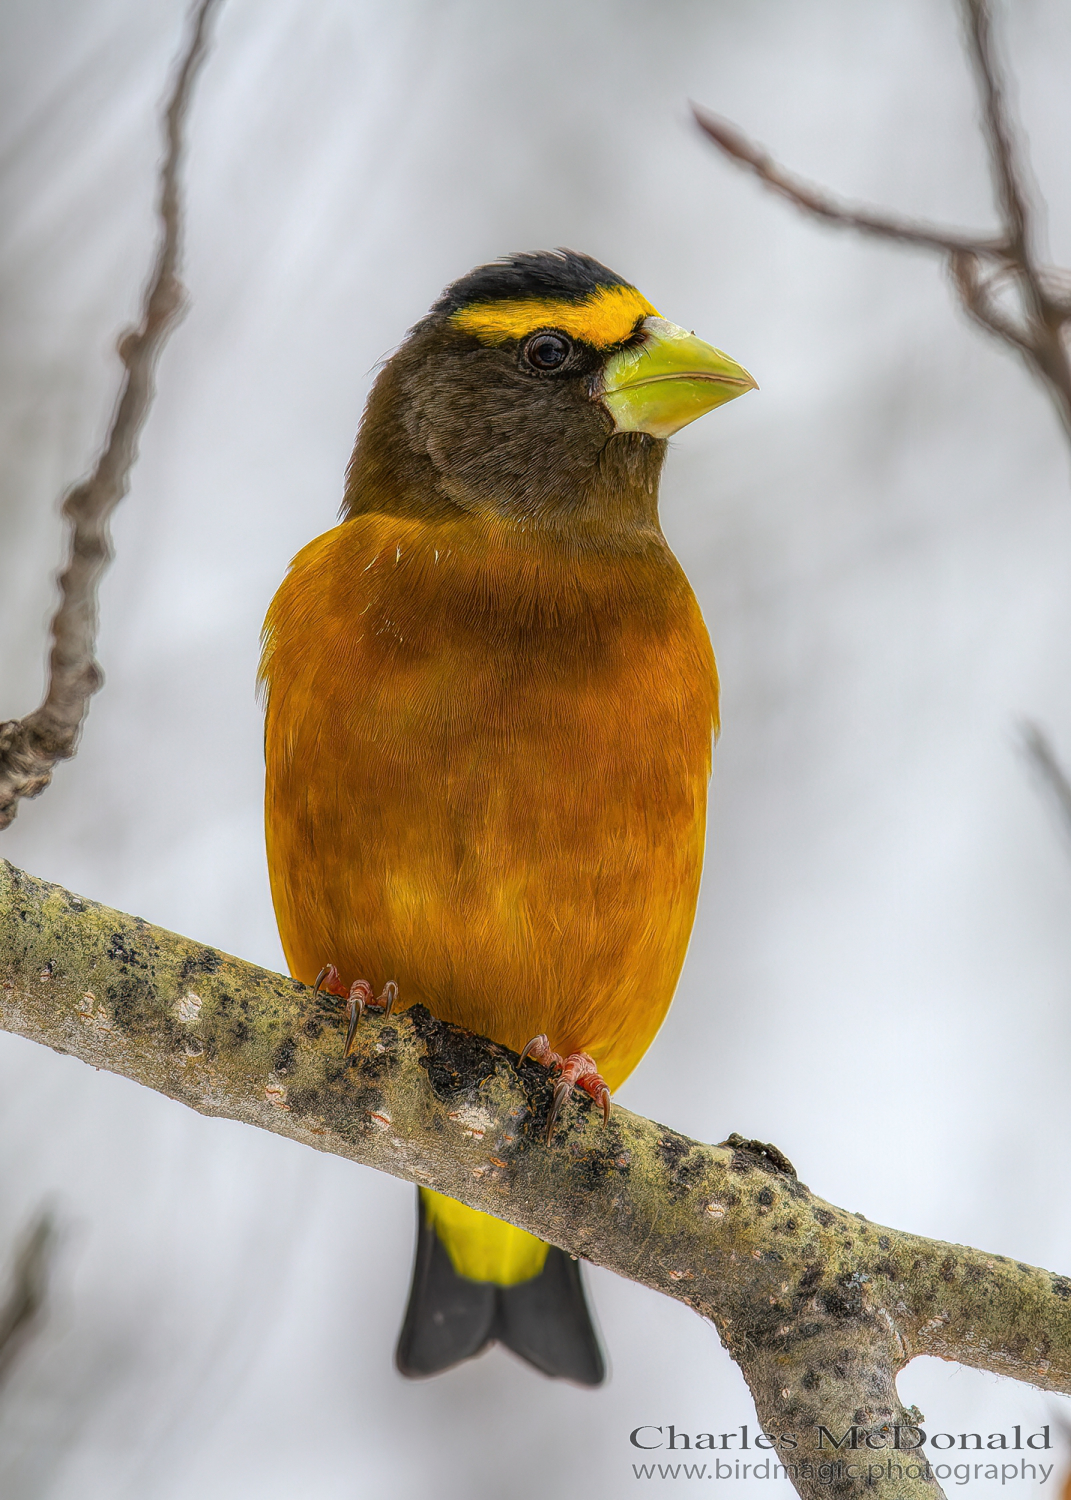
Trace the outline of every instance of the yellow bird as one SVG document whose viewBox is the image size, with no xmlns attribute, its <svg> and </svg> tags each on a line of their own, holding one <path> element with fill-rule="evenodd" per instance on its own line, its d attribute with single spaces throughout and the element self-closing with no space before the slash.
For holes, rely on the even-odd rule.
<svg viewBox="0 0 1071 1500">
<path fill-rule="evenodd" d="M 656 499 L 669 435 L 756 384 L 736 362 L 660 316 L 634 287 L 588 256 L 565 251 L 515 255 L 473 271 L 448 288 L 380 372 L 368 402 L 347 477 L 342 523 L 298 553 L 268 612 L 261 676 L 266 689 L 267 844 L 274 905 L 290 972 L 309 984 L 329 968 L 330 986 L 351 995 L 351 1028 L 377 988 L 511 1048 L 542 1060 L 558 1074 L 551 1125 L 576 1086 L 602 1107 L 643 1056 L 666 1014 L 683 964 L 698 895 L 718 688 L 714 657 L 698 604 L 660 529 Z M 416 1270 L 396 1362 L 405 1375 L 430 1375 L 500 1340 L 545 1373 L 596 1385 L 605 1373 L 575 1261 L 530 1234 L 421 1189 Z"/>
</svg>

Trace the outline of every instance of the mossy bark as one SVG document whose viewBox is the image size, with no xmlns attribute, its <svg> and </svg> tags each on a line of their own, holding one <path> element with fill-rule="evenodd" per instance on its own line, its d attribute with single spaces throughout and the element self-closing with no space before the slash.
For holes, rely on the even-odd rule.
<svg viewBox="0 0 1071 1500">
<path fill-rule="evenodd" d="M 1071 1393 L 1071 1280 L 1006 1259 L 882 1228 L 815 1198 L 776 1149 L 733 1137 L 723 1146 L 705 1145 L 616 1107 L 607 1127 L 587 1099 L 570 1101 L 550 1145 L 543 1139 L 552 1088 L 543 1068 L 415 1008 L 362 1022 L 353 1057 L 343 1060 L 343 1011 L 302 985 L 25 875 L 0 860 L 0 1026 L 154 1088 L 205 1114 L 241 1120 L 418 1183 L 505 1218 L 573 1253 L 683 1301 L 711 1320 L 750 1384 L 763 1428 L 802 1495 L 906 1497 L 939 1492 L 912 1435 L 921 1415 L 900 1406 L 894 1376 L 916 1354 L 936 1355 Z"/>
</svg>

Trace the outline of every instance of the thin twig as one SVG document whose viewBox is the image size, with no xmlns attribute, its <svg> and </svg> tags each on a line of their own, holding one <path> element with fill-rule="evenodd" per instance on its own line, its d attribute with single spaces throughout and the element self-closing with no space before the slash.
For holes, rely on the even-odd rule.
<svg viewBox="0 0 1071 1500">
<path fill-rule="evenodd" d="M 968 49 L 981 102 L 992 177 L 1003 226 L 1001 235 L 971 234 L 846 202 L 788 172 L 730 122 L 694 106 L 695 119 L 710 140 L 732 161 L 752 171 L 765 186 L 808 214 L 839 227 L 943 254 L 965 312 L 979 325 L 1015 351 L 1048 392 L 1066 434 L 1071 441 L 1071 366 L 1065 332 L 1071 313 L 1064 273 L 1040 267 L 1036 260 L 1032 211 L 1026 185 L 1027 171 L 1007 103 L 1007 90 L 996 58 L 988 0 L 961 0 Z M 1018 320 L 997 306 L 993 296 L 993 280 L 1012 280 L 1018 291 L 1023 315 Z M 994 273 L 983 279 L 983 264 Z"/>
<path fill-rule="evenodd" d="M 982 278 L 978 255 L 959 250 L 949 256 L 949 270 L 964 308 L 972 319 L 986 331 L 994 334 L 1016 349 L 1025 357 L 1030 357 L 1032 348 L 1029 338 L 993 301 L 991 285 Z"/>
<path fill-rule="evenodd" d="M 1053 800 L 1065 825 L 1066 832 L 1071 836 L 1071 779 L 1061 764 L 1049 739 L 1037 724 L 1025 720 L 1020 727 L 1023 748 L 1041 782 Z"/>
<path fill-rule="evenodd" d="M 155 395 L 154 371 L 166 340 L 184 311 L 185 293 L 178 276 L 183 224 L 179 176 L 184 148 L 184 128 L 192 91 L 207 50 L 210 19 L 220 0 L 198 0 L 166 110 L 166 148 L 159 175 L 158 209 L 160 231 L 155 263 L 142 302 L 140 325 L 124 333 L 117 346 L 126 373 L 103 451 L 92 474 L 69 492 L 62 507 L 69 529 L 69 557 L 59 578 L 60 602 L 52 620 L 48 687 L 42 704 L 25 718 L 0 724 L 0 830 L 11 824 L 21 798 L 36 796 L 49 784 L 56 762 L 74 755 L 91 696 L 99 689 L 104 678 L 95 657 L 98 584 L 111 556 L 108 520 L 128 489 L 140 438 Z"/>
<path fill-rule="evenodd" d="M 968 49 L 983 110 L 983 119 L 995 189 L 1012 250 L 1020 264 L 1026 264 L 1031 258 L 1031 227 L 1029 208 L 1013 143 L 1012 129 L 1006 103 L 1006 88 L 1000 76 L 992 36 L 992 29 L 987 0 L 962 0 Z"/>
<path fill-rule="evenodd" d="M 747 138 L 734 124 L 713 113 L 693 104 L 693 113 L 700 127 L 728 157 L 751 170 L 769 188 L 811 215 L 865 234 L 946 253 L 962 251 L 1003 261 L 1009 257 L 1009 246 L 1004 238 L 968 233 L 849 203 L 787 171 L 756 143 Z"/>
<path fill-rule="evenodd" d="M 1033 214 L 1026 185 L 1025 154 L 1015 148 L 1017 134 L 1007 104 L 1007 87 L 1001 75 L 992 34 L 992 21 L 987 0 L 962 0 L 968 50 L 980 98 L 992 179 L 1008 239 L 1026 319 L 1030 348 L 1026 352 L 1027 361 L 1048 386 L 1071 438 L 1071 363 L 1062 330 L 1067 314 L 1059 300 L 1049 296 L 1045 277 L 1035 258 Z"/>
</svg>

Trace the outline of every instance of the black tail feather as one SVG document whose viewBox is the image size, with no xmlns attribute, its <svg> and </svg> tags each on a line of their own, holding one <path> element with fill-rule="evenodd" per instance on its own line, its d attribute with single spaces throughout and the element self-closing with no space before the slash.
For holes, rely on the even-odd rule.
<svg viewBox="0 0 1071 1500">
<path fill-rule="evenodd" d="M 492 1341 L 497 1309 L 497 1287 L 458 1276 L 441 1241 L 427 1218 L 422 1198 L 418 1195 L 418 1233 L 413 1277 L 408 1304 L 396 1352 L 396 1366 L 402 1374 L 412 1379 L 435 1374 L 481 1352 Z"/>
<path fill-rule="evenodd" d="M 579 1264 L 559 1248 L 551 1246 L 542 1274 L 530 1280 L 498 1289 L 498 1316 L 494 1333 L 500 1341 L 547 1376 L 564 1378 L 586 1386 L 598 1386 L 605 1378 L 605 1362 L 586 1301 Z"/>
<path fill-rule="evenodd" d="M 584 1294 L 579 1264 L 555 1246 L 550 1248 L 543 1272 L 527 1281 L 504 1287 L 459 1276 L 433 1226 L 428 1222 L 422 1199 L 418 1199 L 418 1235 L 412 1287 L 396 1353 L 396 1367 L 407 1377 L 418 1378 L 438 1373 L 482 1352 L 490 1344 L 498 1340 L 544 1374 L 592 1387 L 605 1379 L 605 1363 Z"/>
</svg>

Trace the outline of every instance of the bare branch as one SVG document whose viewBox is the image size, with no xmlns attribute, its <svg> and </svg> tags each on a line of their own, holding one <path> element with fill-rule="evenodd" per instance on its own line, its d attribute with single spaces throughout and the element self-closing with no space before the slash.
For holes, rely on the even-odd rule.
<svg viewBox="0 0 1071 1500">
<path fill-rule="evenodd" d="M 0 1381 L 4 1377 L 34 1331 L 44 1305 L 55 1242 L 55 1231 L 51 1218 L 43 1213 L 30 1227 L 17 1254 L 13 1269 L 11 1289 L 6 1301 L 0 1308 Z"/>
<path fill-rule="evenodd" d="M 1017 262 L 1025 266 L 1031 259 L 1030 224 L 1027 200 L 1012 140 L 1012 130 L 1006 106 L 1006 87 L 1000 75 L 994 49 L 988 0 L 962 0 L 968 49 L 983 109 L 983 119 L 994 183 L 1012 253 Z"/>
<path fill-rule="evenodd" d="M 693 113 L 701 129 L 731 159 L 751 169 L 764 184 L 808 214 L 826 221 L 883 239 L 947 253 L 960 252 L 1002 260 L 1008 258 L 1009 246 L 1003 238 L 966 233 L 850 204 L 790 173 L 730 122 L 693 104 Z"/>
<path fill-rule="evenodd" d="M 1020 726 L 1023 748 L 1042 784 L 1053 799 L 1064 823 L 1067 833 L 1071 836 L 1071 779 L 1061 764 L 1049 739 L 1037 724 L 1027 721 Z"/>
<path fill-rule="evenodd" d="M 1015 132 L 1006 103 L 1007 91 L 996 60 L 988 0 L 962 0 L 968 50 L 980 96 L 992 175 L 1003 222 L 1000 236 L 973 235 L 846 203 L 826 191 L 792 175 L 727 120 L 692 106 L 698 125 L 729 159 L 753 172 L 763 184 L 810 215 L 831 224 L 890 241 L 943 253 L 964 309 L 977 324 L 1012 348 L 1041 382 L 1053 402 L 1065 433 L 1071 441 L 1071 363 L 1064 329 L 1071 316 L 1071 303 L 1066 294 L 1066 274 L 1037 265 L 1026 177 L 1014 145 Z M 980 263 L 988 263 L 1000 276 L 1014 280 L 1025 314 L 1020 322 L 1008 316 L 993 301 L 991 285 L 981 277 Z"/>
<path fill-rule="evenodd" d="M 991 287 L 982 277 L 977 255 L 966 252 L 954 252 L 949 258 L 950 273 L 965 310 L 985 331 L 994 334 L 1026 356 L 1030 356 L 1032 349 L 1030 341 L 1023 332 L 993 301 Z"/>
<path fill-rule="evenodd" d="M 0 724 L 0 831 L 13 821 L 20 799 L 38 795 L 50 782 L 56 763 L 74 755 L 90 699 L 104 680 L 95 656 L 98 584 L 111 556 L 108 520 L 127 491 L 138 454 L 138 442 L 155 395 L 154 371 L 166 340 L 183 312 L 185 293 L 177 274 L 182 241 L 182 207 L 179 178 L 184 147 L 184 128 L 192 91 L 206 53 L 210 19 L 220 0 L 198 0 L 166 110 L 166 148 L 159 175 L 158 208 L 160 231 L 154 267 L 143 298 L 140 325 L 124 333 L 117 346 L 126 374 L 103 451 L 92 474 L 69 492 L 62 508 L 69 527 L 69 557 L 58 581 L 61 599 L 51 624 L 52 643 L 47 690 L 42 704 L 25 718 Z"/>
<path fill-rule="evenodd" d="M 1006 103 L 1007 87 L 1001 76 L 992 35 L 992 22 L 988 0 L 962 0 L 968 49 L 981 102 L 992 177 L 1027 318 L 1027 363 L 1048 387 L 1069 438 L 1071 434 L 1071 363 L 1062 328 L 1068 314 L 1062 300 L 1051 296 L 1046 285 L 1047 278 L 1036 262 L 1031 208 L 1025 180 L 1025 169 L 1015 148 L 1015 132 Z"/>
<path fill-rule="evenodd" d="M 877 1435 L 835 1483 L 837 1495 L 872 1500 L 920 1500 L 940 1494 L 928 1466 L 871 1468 L 897 1424 L 909 1433 L 920 1418 L 901 1406 L 895 1375 L 914 1357 L 927 1353 L 1071 1393 L 1071 1280 L 997 1256 L 885 1229 L 814 1197 L 777 1149 L 736 1136 L 710 1147 L 616 1107 L 607 1127 L 587 1101 L 570 1103 L 550 1145 L 543 1138 L 553 1089 L 542 1067 L 435 1018 L 420 1006 L 362 1024 L 350 1062 L 342 1057 L 346 1017 L 304 986 L 26 876 L 0 859 L 0 1026 L 161 1091 L 202 1113 L 240 1120 L 446 1193 L 687 1304 L 712 1322 L 749 1383 L 764 1431 L 798 1438 L 796 1449 L 775 1454 L 807 1500 L 832 1492 L 818 1472 L 818 1423 L 839 1437 L 853 1429 Z"/>
</svg>

